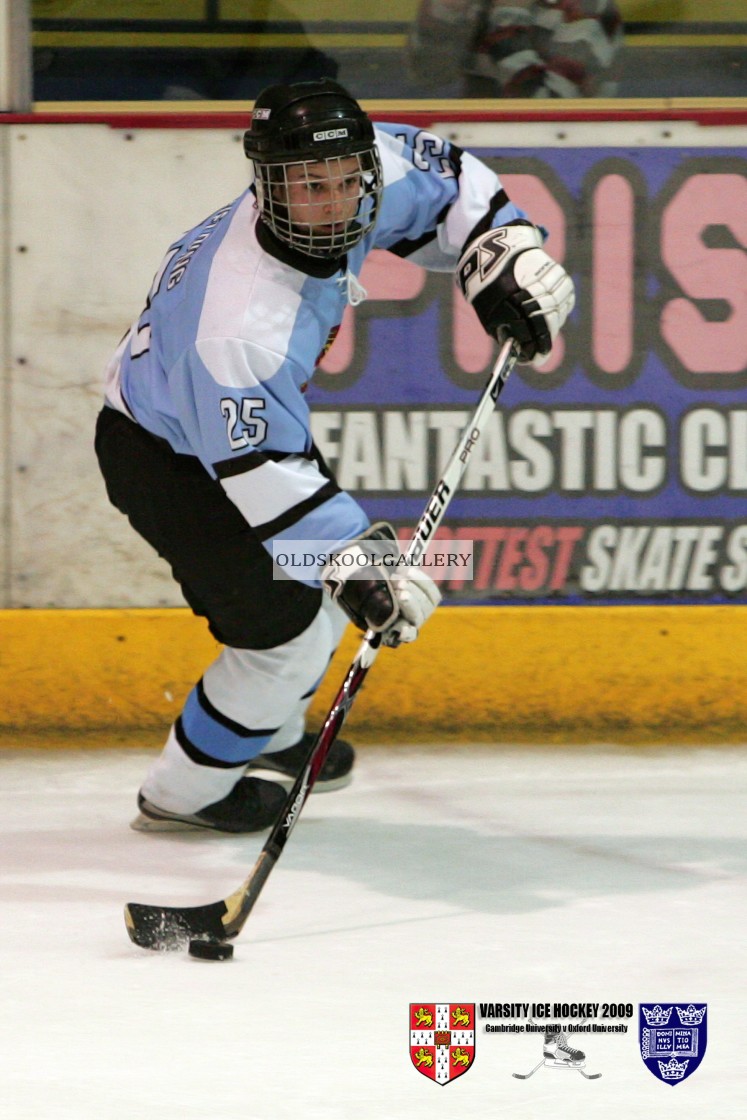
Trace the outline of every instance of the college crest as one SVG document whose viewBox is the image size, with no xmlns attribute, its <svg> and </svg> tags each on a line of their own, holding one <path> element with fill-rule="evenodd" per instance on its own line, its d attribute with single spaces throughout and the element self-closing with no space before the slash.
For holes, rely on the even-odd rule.
<svg viewBox="0 0 747 1120">
<path fill-rule="evenodd" d="M 642 1003 L 639 1008 L 639 1040 L 641 1055 L 646 1066 L 655 1076 L 667 1084 L 674 1086 L 691 1076 L 699 1066 L 705 1053 L 707 1041 L 707 1004 L 679 1003 Z"/>
<path fill-rule="evenodd" d="M 410 1026 L 410 1054 L 412 1063 L 420 1073 L 439 1084 L 444 1085 L 460 1076 L 473 1066 L 475 1055 L 475 1005 L 462 1003 L 412 1003 L 409 1010 Z"/>
</svg>

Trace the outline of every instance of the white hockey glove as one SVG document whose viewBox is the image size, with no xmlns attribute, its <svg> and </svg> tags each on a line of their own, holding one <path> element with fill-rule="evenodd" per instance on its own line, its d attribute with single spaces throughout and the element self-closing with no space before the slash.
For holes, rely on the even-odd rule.
<svg viewBox="0 0 747 1120">
<path fill-rule="evenodd" d="M 507 335 L 516 339 L 520 349 L 520 361 L 540 365 L 549 354 L 553 343 L 575 303 L 574 284 L 565 270 L 544 251 L 542 234 L 535 226 L 520 220 L 510 225 L 497 227 L 479 236 L 466 247 L 457 265 L 457 281 L 465 297 L 473 306 L 485 331 L 500 341 Z"/>
<path fill-rule="evenodd" d="M 362 631 L 369 629 L 382 633 L 382 644 L 393 647 L 416 640 L 421 627 L 434 611 L 441 599 L 441 593 L 426 573 L 401 564 L 402 555 L 392 525 L 379 521 L 332 555 L 321 572 L 322 586 Z"/>
</svg>

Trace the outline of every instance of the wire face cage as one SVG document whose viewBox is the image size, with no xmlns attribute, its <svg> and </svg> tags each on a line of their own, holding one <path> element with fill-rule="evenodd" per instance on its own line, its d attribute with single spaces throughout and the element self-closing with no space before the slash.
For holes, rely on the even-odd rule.
<svg viewBox="0 0 747 1120">
<path fill-rule="evenodd" d="M 382 175 L 379 157 L 375 146 L 358 153 L 295 161 L 269 162 L 254 161 L 255 185 L 259 207 L 263 220 L 279 239 L 304 255 L 326 259 L 339 258 L 356 245 L 375 226 L 382 189 Z"/>
</svg>

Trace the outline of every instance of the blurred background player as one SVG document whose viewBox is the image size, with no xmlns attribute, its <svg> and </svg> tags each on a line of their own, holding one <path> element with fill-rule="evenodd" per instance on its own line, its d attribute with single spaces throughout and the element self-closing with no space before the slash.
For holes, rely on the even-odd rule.
<svg viewBox="0 0 747 1120">
<path fill-rule="evenodd" d="M 623 43 L 623 22 L 615 0 L 422 0 L 409 38 L 408 55 L 415 78 L 432 90 L 467 97 L 500 98 L 575 98 L 615 96 L 618 87 L 620 51 Z"/>
<path fill-rule="evenodd" d="M 453 271 L 487 332 L 517 338 L 523 361 L 542 361 L 573 305 L 573 284 L 561 266 L 544 252 L 544 234 L 509 200 L 496 175 L 477 159 L 433 135 L 405 125 L 373 125 L 358 103 L 332 79 L 269 87 L 257 98 L 243 143 L 253 171 L 251 187 L 171 244 L 153 280 L 144 311 L 122 339 L 107 368 L 106 402 L 97 422 L 96 449 L 110 500 L 170 565 L 188 604 L 225 648 L 192 689 L 139 793 L 135 827 L 145 830 L 196 828 L 248 833 L 273 824 L 286 796 L 280 780 L 296 777 L 310 742 L 304 715 L 348 620 L 381 633 L 387 646 L 413 641 L 440 599 L 436 586 L 423 572 L 401 576 L 366 561 L 374 544 L 398 555 L 394 530 L 384 523 L 371 526 L 363 509 L 337 483 L 312 442 L 305 390 L 347 307 L 366 297 L 358 279 L 368 252 L 381 248 L 430 268 Z M 313 569 L 283 571 L 273 561 L 273 544 L 291 540 L 333 542 L 339 556 Z M 334 788 L 349 781 L 355 755 L 349 743 L 336 741 L 314 789 Z"/>
</svg>

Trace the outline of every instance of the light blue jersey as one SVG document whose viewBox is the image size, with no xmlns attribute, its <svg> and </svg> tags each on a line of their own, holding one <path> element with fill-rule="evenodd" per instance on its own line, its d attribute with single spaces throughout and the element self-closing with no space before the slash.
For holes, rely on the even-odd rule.
<svg viewBox="0 0 747 1120">
<path fill-rule="evenodd" d="M 373 248 L 389 250 L 429 269 L 453 271 L 466 242 L 479 232 L 527 216 L 509 201 L 497 176 L 484 164 L 433 134 L 405 125 L 377 125 L 376 138 L 382 163 L 384 188 L 377 225 L 345 258 L 336 272 L 309 266 L 309 272 L 261 247 L 257 234 L 258 210 L 251 188 L 172 244 L 156 275 L 142 315 L 125 336 L 107 367 L 107 401 L 181 453 L 196 456 L 223 488 L 271 553 L 275 539 L 346 541 L 358 536 L 370 523 L 361 507 L 328 476 L 314 454 L 304 391 L 341 320 L 348 300 L 354 303 L 364 259 Z"/>
</svg>

